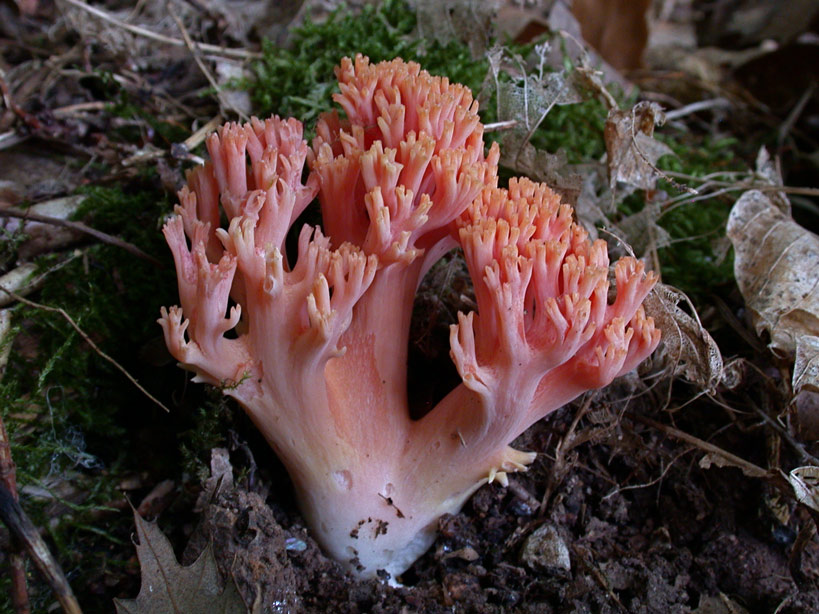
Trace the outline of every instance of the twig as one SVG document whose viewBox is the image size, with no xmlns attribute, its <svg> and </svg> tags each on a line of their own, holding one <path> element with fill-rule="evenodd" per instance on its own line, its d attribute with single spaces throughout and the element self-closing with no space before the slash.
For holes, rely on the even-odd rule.
<svg viewBox="0 0 819 614">
<path fill-rule="evenodd" d="M 0 67 L 0 90 L 5 106 L 21 119 L 27 125 L 34 130 L 38 131 L 42 129 L 42 125 L 37 117 L 27 112 L 14 101 L 8 84 L 5 78 L 5 72 Z"/>
<path fill-rule="evenodd" d="M 816 534 L 817 530 L 816 523 L 809 519 L 801 528 L 793 545 L 789 556 L 788 565 L 790 573 L 800 588 L 806 588 L 807 580 L 805 574 L 802 570 L 802 555 L 807 545 L 813 538 Z"/>
<path fill-rule="evenodd" d="M 772 185 L 768 183 L 763 184 L 747 183 L 741 183 L 713 180 L 714 176 L 733 174 L 738 173 L 714 173 L 707 176 L 699 177 L 683 173 L 671 171 L 664 171 L 668 176 L 686 180 L 707 182 L 713 185 L 728 188 L 726 191 L 741 190 L 778 191 L 793 194 L 808 196 L 819 196 L 819 188 L 812 188 L 800 186 L 784 186 Z M 667 201 L 661 205 L 669 204 Z"/>
<path fill-rule="evenodd" d="M 0 217 L 11 217 L 69 228 L 89 235 L 105 243 L 119 247 L 141 258 L 149 261 L 159 267 L 164 266 L 160 261 L 132 244 L 113 236 L 90 227 L 80 222 L 61 219 L 15 208 L 0 200 Z"/>
<path fill-rule="evenodd" d="M 28 135 L 23 135 L 13 130 L 11 130 L 0 134 L 0 151 L 10 148 L 23 142 L 28 139 Z"/>
<path fill-rule="evenodd" d="M 555 459 L 552 472 L 550 472 L 548 481 L 543 495 L 540 502 L 538 513 L 539 518 L 545 514 L 549 501 L 554 491 L 564 477 L 565 469 L 565 464 L 564 455 L 574 447 L 573 445 L 576 438 L 576 430 L 582 417 L 588 412 L 594 396 L 588 393 L 581 406 L 577 411 L 567 432 L 560 440 L 555 447 Z"/>
<path fill-rule="evenodd" d="M 518 124 L 518 120 L 510 120 L 502 121 L 490 123 L 484 125 L 484 132 L 486 133 L 505 130 L 510 129 L 514 127 Z"/>
<path fill-rule="evenodd" d="M 156 33 L 148 29 L 126 23 L 114 17 L 108 13 L 95 7 L 90 6 L 80 0 L 63 0 L 67 3 L 77 8 L 84 10 L 101 19 L 136 35 L 174 46 L 181 47 L 186 46 L 184 41 L 171 37 Z M 203 43 L 193 43 L 199 51 L 243 60 L 262 59 L 262 53 L 239 49 L 229 48 Z"/>
<path fill-rule="evenodd" d="M 807 104 L 812 98 L 817 86 L 815 81 L 808 86 L 805 91 L 778 130 L 777 144 L 781 147 L 787 136 L 791 131 L 804 110 Z"/>
<path fill-rule="evenodd" d="M 806 451 L 804 446 L 800 443 L 781 425 L 753 402 L 749 395 L 745 394 L 743 396 L 746 403 L 750 405 L 759 416 L 779 434 L 782 438 L 786 440 L 797 453 L 803 463 L 810 463 L 819 467 L 819 459 Z"/>
<path fill-rule="evenodd" d="M 16 538 L 11 540 L 11 546 L 9 550 L 9 565 L 11 581 L 11 598 L 15 614 L 30 614 L 30 607 L 26 579 L 25 562 L 22 554 L 23 550 L 22 544 Z M 9 438 L 1 414 L 0 416 L 0 483 L 6 487 L 16 502 L 18 498 L 16 475 L 16 467 L 12 456 Z M 11 339 L 9 334 L 11 330 L 11 310 L 4 309 L 0 311 L 0 377 L 4 373 L 10 353 Z"/>
<path fill-rule="evenodd" d="M 115 360 L 98 347 L 94 341 L 81 329 L 65 310 L 61 308 L 44 305 L 29 300 L 0 286 L 0 290 L 4 292 L 16 300 L 31 307 L 53 313 L 56 313 L 63 317 L 70 325 L 100 357 L 112 364 L 119 371 L 139 390 L 148 398 L 165 411 L 170 413 L 170 410 L 160 401 L 149 392 L 123 367 Z"/>
<path fill-rule="evenodd" d="M 170 5 L 168 5 L 168 11 L 179 29 L 185 43 L 200 70 L 215 91 L 221 105 L 224 101 L 223 100 L 221 88 L 212 73 L 201 59 L 201 55 L 196 47 L 194 42 L 191 38 L 184 24 L 177 14 L 172 10 Z M 248 119 L 245 114 L 231 105 L 224 105 L 228 106 L 244 120 Z"/>
<path fill-rule="evenodd" d="M 28 614 L 30 610 L 26 581 L 25 562 L 21 553 L 23 545 L 15 537 L 12 541 L 9 556 L 9 563 L 11 582 L 11 599 L 16 614 Z M 11 497 L 16 501 L 18 500 L 16 477 L 16 467 L 12 457 L 10 443 L 2 417 L 0 415 L 0 482 L 8 491 Z M 10 342 L 4 337 L 8 330 L 8 326 L 3 326 L 4 330 L 0 330 L 0 345 Z M 8 311 L 4 310 L 3 323 L 8 322 Z M 4 370 L 5 364 L 0 364 L 0 374 Z M 7 357 L 1 362 L 6 363 Z"/>
<path fill-rule="evenodd" d="M 101 101 L 89 101 L 65 106 L 54 109 L 50 112 L 56 117 L 72 116 L 87 111 L 101 111 L 106 109 L 110 104 L 109 102 Z"/>
<path fill-rule="evenodd" d="M 214 117 L 202 126 L 182 143 L 189 151 L 195 148 L 204 141 L 206 136 L 217 128 L 220 124 L 222 120 L 219 116 Z"/>
<path fill-rule="evenodd" d="M 666 121 L 670 121 L 704 110 L 715 108 L 731 107 L 731 102 L 724 98 L 716 98 L 712 99 L 699 101 L 665 113 Z"/>
<path fill-rule="evenodd" d="M 764 478 L 772 478 L 778 474 L 766 470 L 759 466 L 729 452 L 719 447 L 673 427 L 663 424 L 641 415 L 630 413 L 629 415 L 632 419 L 652 427 L 668 435 L 681 440 L 709 453 L 714 454 L 722 458 L 731 465 L 741 469 L 747 475 L 751 477 Z"/>
<path fill-rule="evenodd" d="M 605 495 L 602 500 L 606 500 L 613 496 L 629 490 L 633 490 L 651 487 L 663 480 L 667 473 L 676 462 L 680 458 L 689 452 L 691 449 L 686 449 L 672 459 L 664 469 L 662 470 L 660 475 L 646 483 L 628 485 L 615 487 L 612 491 Z"/>
<path fill-rule="evenodd" d="M 4 484 L 0 484 L 0 518 L 8 528 L 11 534 L 23 544 L 30 557 L 47 581 L 66 614 L 82 614 L 82 611 L 64 574 L 59 564 L 50 551 L 34 525 Z"/>
<path fill-rule="evenodd" d="M 579 560 L 583 566 L 593 577 L 598 583 L 603 590 L 605 590 L 609 597 L 619 608 L 623 612 L 629 611 L 611 588 L 611 584 L 596 565 L 591 551 L 585 547 L 578 544 L 574 544 L 573 549 Z"/>
</svg>

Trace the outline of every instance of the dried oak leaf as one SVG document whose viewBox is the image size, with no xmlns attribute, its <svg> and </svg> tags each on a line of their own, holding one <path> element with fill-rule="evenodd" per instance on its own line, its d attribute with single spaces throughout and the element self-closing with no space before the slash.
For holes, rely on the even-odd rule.
<svg viewBox="0 0 819 614">
<path fill-rule="evenodd" d="M 604 135 L 606 146 L 610 188 L 614 190 L 618 182 L 637 188 L 649 190 L 654 189 L 657 179 L 656 162 L 661 156 L 673 153 L 669 147 L 653 138 L 654 126 L 664 124 L 665 117 L 660 106 L 656 103 L 644 102 L 637 103 L 632 109 L 626 110 L 612 109 L 609 113 L 605 126 Z"/>
<path fill-rule="evenodd" d="M 233 582 L 229 580 L 223 590 L 212 550 L 208 546 L 191 566 L 184 567 L 179 564 L 169 541 L 154 522 L 147 522 L 135 511 L 134 516 L 139 542 L 136 546 L 142 575 L 140 591 L 135 600 L 115 600 L 117 614 L 247 614 L 248 610 L 241 598 Z"/>
<path fill-rule="evenodd" d="M 798 225 L 762 192 L 754 190 L 744 193 L 732 208 L 727 225 L 727 235 L 731 240 L 735 251 L 734 274 L 749 311 L 757 334 L 767 331 L 770 336 L 769 348 L 782 356 L 797 356 L 793 377 L 794 394 L 803 388 L 819 390 L 819 260 L 819 237 Z"/>
<path fill-rule="evenodd" d="M 664 350 L 670 362 L 670 369 L 674 376 L 681 375 L 687 380 L 707 391 L 713 391 L 723 378 L 723 359 L 716 343 L 698 319 L 685 312 L 678 304 L 683 301 L 689 302 L 687 297 L 674 287 L 658 283 L 645 300 L 644 305 L 647 315 L 653 317 L 656 325 L 662 332 Z"/>
</svg>

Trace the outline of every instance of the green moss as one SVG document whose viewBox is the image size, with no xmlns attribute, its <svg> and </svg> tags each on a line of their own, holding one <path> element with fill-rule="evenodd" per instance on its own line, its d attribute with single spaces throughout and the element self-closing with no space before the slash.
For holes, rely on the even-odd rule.
<svg viewBox="0 0 819 614">
<path fill-rule="evenodd" d="M 258 113 L 297 117 L 308 125 L 322 112 L 330 110 L 333 106 L 331 94 L 338 89 L 333 70 L 344 56 L 351 57 L 360 52 L 375 62 L 400 57 L 408 61 L 416 61 L 433 74 L 439 74 L 475 89 L 479 88 L 488 68 L 484 60 L 474 61 L 465 45 L 454 43 L 446 45 L 414 39 L 412 35 L 416 25 L 415 13 L 404 0 L 387 0 L 379 6 L 366 5 L 359 14 L 352 15 L 339 8 L 323 23 L 314 23 L 308 18 L 302 26 L 294 30 L 290 48 L 280 48 L 268 41 L 263 44 L 263 59 L 254 65 L 255 80 L 247 84 Z"/>
<path fill-rule="evenodd" d="M 677 135 L 655 134 L 656 138 L 669 146 L 675 154 L 659 159 L 657 167 L 667 171 L 688 175 L 693 179 L 675 179 L 674 184 L 664 179 L 659 179 L 657 189 L 668 195 L 668 202 L 662 207 L 658 224 L 668 232 L 671 244 L 658 250 L 664 282 L 682 289 L 699 305 L 707 301 L 709 296 L 734 283 L 732 252 L 724 250 L 725 225 L 737 193 L 731 193 L 707 199 L 693 200 L 696 195 L 686 195 L 679 186 L 684 185 L 697 189 L 702 183 L 694 179 L 717 173 L 728 173 L 745 169 L 744 162 L 734 155 L 735 139 L 713 139 L 706 135 L 698 135 L 686 132 Z M 637 193 L 621 202 L 620 209 L 625 214 L 635 213 L 644 206 L 643 194 Z"/>
<path fill-rule="evenodd" d="M 604 105 L 594 98 L 580 103 L 553 107 L 541 126 L 533 134 L 531 142 L 536 148 L 552 152 L 562 149 L 566 151 L 568 163 L 574 164 L 601 159 L 606 150 L 603 134 L 607 112 Z"/>
<path fill-rule="evenodd" d="M 10 361 L 0 385 L 0 410 L 9 433 L 20 488 L 27 487 L 22 502 L 36 525 L 47 527 L 50 542 L 65 571 L 76 581 L 98 576 L 112 549 L 127 546 L 132 523 L 127 513 L 106 508 L 109 503 L 123 500 L 117 486 L 125 474 L 147 471 L 151 464 L 141 452 L 138 425 L 145 425 L 147 416 L 165 417 L 120 372 L 94 352 L 60 314 L 20 304 L 14 309 L 15 323 L 19 330 Z M 163 382 L 159 372 L 138 359 L 137 350 L 160 332 L 154 320 L 161 304 L 176 302 L 173 270 L 157 223 L 169 207 L 166 196 L 148 184 L 136 184 L 128 191 L 118 188 L 85 188 L 87 198 L 76 217 L 96 228 L 116 235 L 165 261 L 162 269 L 116 246 L 97 244 L 80 249 L 73 255 L 48 255 L 37 262 L 42 270 L 53 269 L 35 300 L 41 304 L 62 308 L 99 346 L 157 394 Z M 58 268 L 53 266 L 67 258 L 69 262 Z M 41 597 L 51 599 L 44 590 Z"/>
</svg>

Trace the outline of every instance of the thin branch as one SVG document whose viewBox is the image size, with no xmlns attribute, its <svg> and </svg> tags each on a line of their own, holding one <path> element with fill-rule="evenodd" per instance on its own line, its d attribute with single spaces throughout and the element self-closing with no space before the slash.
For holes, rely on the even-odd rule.
<svg viewBox="0 0 819 614">
<path fill-rule="evenodd" d="M 725 191 L 746 190 L 777 191 L 792 194 L 808 196 L 819 196 L 819 188 L 813 188 L 801 186 L 784 186 L 772 185 L 768 183 L 763 184 L 747 183 L 740 183 L 714 180 L 713 177 L 721 175 L 745 175 L 749 174 L 745 172 L 715 173 L 701 177 L 683 173 L 671 171 L 663 171 L 669 176 L 681 179 L 694 181 L 707 182 L 712 185 L 729 188 Z"/>
<path fill-rule="evenodd" d="M 544 516 L 550 501 L 553 493 L 565 476 L 567 465 L 565 459 L 565 455 L 574 447 L 577 436 L 576 430 L 581 420 L 587 413 L 594 398 L 594 394 L 587 394 L 583 400 L 582 404 L 576 412 L 569 429 L 556 445 L 554 453 L 555 457 L 552 470 L 549 475 L 549 479 L 540 502 L 538 513 L 538 517 Z"/>
<path fill-rule="evenodd" d="M 781 436 L 796 452 L 803 463 L 809 463 L 819 467 L 819 458 L 809 453 L 802 444 L 795 439 L 786 429 L 753 402 L 748 394 L 743 395 L 745 402 L 749 404 L 759 416 Z"/>
<path fill-rule="evenodd" d="M 496 131 L 500 131 L 510 129 L 514 127 L 518 124 L 518 120 L 510 120 L 502 121 L 490 123 L 484 125 L 484 132 L 488 133 Z"/>
<path fill-rule="evenodd" d="M 0 200 L 0 217 L 10 217 L 69 228 L 89 235 L 102 242 L 122 248 L 140 258 L 147 260 L 159 267 L 163 267 L 162 263 L 154 257 L 144 252 L 137 247 L 112 235 L 97 230 L 79 222 L 61 219 L 15 208 Z"/>
<path fill-rule="evenodd" d="M 107 12 L 91 6 L 80 0 L 63 0 L 68 4 L 85 11 L 109 23 L 136 35 L 167 44 L 179 47 L 186 47 L 185 42 L 175 38 L 156 33 L 145 28 L 126 23 L 114 17 Z M 261 59 L 263 54 L 242 49 L 229 48 L 203 43 L 193 43 L 198 51 L 244 60 Z"/>
<path fill-rule="evenodd" d="M 30 557 L 47 581 L 66 614 L 83 614 L 79 604 L 58 562 L 54 557 L 37 529 L 27 516 L 22 508 L 9 491 L 4 484 L 0 484 L 0 518 L 8 528 L 11 534 L 23 544 Z"/>
<path fill-rule="evenodd" d="M 697 112 L 714 108 L 724 108 L 733 106 L 726 98 L 715 98 L 713 99 L 699 101 L 665 113 L 666 121 L 671 121 Z"/>
<path fill-rule="evenodd" d="M 22 543 L 14 537 L 11 541 L 8 555 L 11 584 L 11 599 L 16 614 L 29 614 L 30 610 L 26 578 L 25 562 L 22 553 Z M 16 466 L 13 460 L 9 438 L 1 415 L 0 417 L 0 482 L 8 491 L 14 502 L 18 500 L 16 476 Z M 5 326 L 6 330 L 0 330 L 0 344 L 5 344 L 11 342 L 3 337 L 8 331 Z M 0 363 L 0 374 L 6 365 Z M 4 317 L 4 322 L 8 322 L 8 317 Z M 9 313 L 5 309 L 4 314 Z"/>
<path fill-rule="evenodd" d="M 715 445 L 675 428 L 661 423 L 641 415 L 637 414 L 629 414 L 630 418 L 652 427 L 668 435 L 686 442 L 706 452 L 720 457 L 732 466 L 739 468 L 747 475 L 751 477 L 764 478 L 771 478 L 777 474 L 768 471 L 761 467 L 729 452 Z"/>
<path fill-rule="evenodd" d="M 222 94 L 222 89 L 209 69 L 202 60 L 200 54 L 182 21 L 168 4 L 168 9 L 171 16 L 176 23 L 179 29 L 185 43 L 200 70 L 215 91 L 221 105 L 225 103 Z M 247 121 L 249 119 L 241 110 L 236 108 L 232 105 L 226 104 L 230 109 L 238 114 L 243 121 Z"/>
<path fill-rule="evenodd" d="M 807 104 L 812 98 L 817 86 L 816 82 L 812 82 L 807 88 L 778 130 L 777 144 L 781 147 L 787 136 L 792 130 L 805 108 Z"/>
<path fill-rule="evenodd" d="M 56 117 L 75 116 L 82 113 L 92 111 L 101 111 L 106 109 L 112 103 L 105 101 L 89 101 L 65 106 L 54 109 L 50 112 Z"/>
<path fill-rule="evenodd" d="M 646 483 L 635 484 L 623 486 L 618 486 L 606 495 L 604 496 L 602 500 L 606 500 L 613 496 L 626 491 L 647 488 L 652 486 L 662 481 L 668 472 L 679 459 L 690 451 L 692 449 L 686 449 L 671 460 L 666 467 L 662 470 L 660 475 Z"/>
<path fill-rule="evenodd" d="M 1 290 L 16 300 L 31 307 L 45 311 L 58 314 L 64 318 L 69 324 L 98 355 L 111 364 L 118 370 L 139 390 L 149 399 L 169 414 L 170 410 L 160 401 L 149 392 L 120 364 L 97 346 L 87 333 L 82 330 L 64 309 L 40 304 L 25 298 L 0 286 Z"/>
</svg>

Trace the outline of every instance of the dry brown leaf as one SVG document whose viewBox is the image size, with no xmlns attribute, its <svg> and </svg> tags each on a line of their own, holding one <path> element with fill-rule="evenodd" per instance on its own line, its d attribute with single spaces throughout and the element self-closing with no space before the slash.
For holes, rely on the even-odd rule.
<svg viewBox="0 0 819 614">
<path fill-rule="evenodd" d="M 425 38 L 445 45 L 453 41 L 466 43 L 475 57 L 479 56 L 485 51 L 491 39 L 490 30 L 500 4 L 499 0 L 412 0 L 410 4 L 416 10 L 418 34 L 420 38 Z"/>
<path fill-rule="evenodd" d="M 663 346 L 669 362 L 671 371 L 674 376 L 680 375 L 690 382 L 709 392 L 714 390 L 721 380 L 723 371 L 723 360 L 717 344 L 699 321 L 679 307 L 680 302 L 687 302 L 691 309 L 695 313 L 687 297 L 674 287 L 658 283 L 644 302 L 646 313 L 654 318 L 655 324 L 662 332 Z"/>
<path fill-rule="evenodd" d="M 179 564 L 169 541 L 154 522 L 147 522 L 135 511 L 135 520 L 139 542 L 136 547 L 141 569 L 142 577 L 140 592 L 135 600 L 115 600 L 117 614 L 247 614 L 248 610 L 232 581 L 228 581 L 223 590 L 212 550 L 208 546 L 191 566 L 184 567 Z"/>
<path fill-rule="evenodd" d="M 572 11 L 579 22 L 584 39 L 602 55 L 608 63 L 618 70 L 634 70 L 641 67 L 643 54 L 648 38 L 648 28 L 646 14 L 651 4 L 650 0 L 572 0 Z"/>
<path fill-rule="evenodd" d="M 805 505 L 814 511 L 819 512 L 819 467 L 813 466 L 804 466 L 793 469 L 788 475 L 788 479 L 794 491 L 797 501 Z"/>
<path fill-rule="evenodd" d="M 771 158 L 767 149 L 763 146 L 759 151 L 755 163 L 756 180 L 760 183 L 766 183 L 772 186 L 783 186 L 783 179 L 779 169 L 775 163 Z M 765 192 L 770 201 L 787 216 L 791 216 L 791 205 L 785 192 L 775 191 Z"/>
<path fill-rule="evenodd" d="M 582 190 L 583 177 L 572 169 L 563 150 L 553 153 L 535 148 L 531 143 L 523 142 L 524 135 L 518 132 L 510 132 L 502 138 L 502 143 L 500 164 L 505 167 L 532 179 L 546 184 L 561 195 L 563 201 L 574 206 L 576 204 Z"/>
<path fill-rule="evenodd" d="M 659 104 L 648 102 L 639 102 L 630 110 L 612 109 L 606 121 L 604 136 L 606 145 L 610 187 L 613 191 L 618 183 L 623 183 L 630 187 L 650 190 L 655 187 L 658 175 L 655 166 L 658 159 L 664 155 L 673 153 L 669 147 L 653 138 L 654 127 L 664 123 L 664 114 Z"/>
<path fill-rule="evenodd" d="M 723 455 L 712 453 L 706 453 L 700 460 L 698 464 L 703 469 L 709 469 L 713 466 L 723 468 L 730 467 L 740 469 L 745 476 L 759 478 L 767 477 L 768 473 L 750 464 L 746 464 L 735 462 Z"/>
<path fill-rule="evenodd" d="M 727 231 L 735 250 L 734 272 L 739 288 L 751 313 L 754 326 L 758 334 L 767 331 L 770 336 L 770 348 L 779 354 L 794 355 L 801 342 L 800 366 L 813 364 L 816 354 L 811 352 L 812 344 L 802 339 L 819 336 L 819 237 L 798 225 L 778 208 L 761 191 L 748 191 L 736 202 L 729 217 Z M 803 387 L 810 370 L 801 367 L 799 377 Z"/>
<path fill-rule="evenodd" d="M 813 392 L 819 392 L 819 337 L 808 335 L 804 335 L 797 340 L 792 379 L 792 386 L 795 395 L 802 391 Z"/>
<path fill-rule="evenodd" d="M 565 201 L 574 206 L 582 189 L 582 177 L 570 167 L 564 151 L 553 153 L 536 149 L 528 140 L 555 106 L 579 103 L 585 99 L 578 86 L 579 71 L 568 73 L 561 67 L 557 68 L 551 65 L 549 43 L 534 46 L 534 60 L 528 63 L 522 57 L 509 53 L 507 49 L 497 46 L 488 51 L 489 69 L 485 82 L 485 91 L 494 91 L 487 103 L 495 105 L 498 122 L 514 121 L 514 126 L 503 133 L 501 140 L 501 165 L 535 180 L 546 183 L 562 195 Z M 500 79 L 501 72 L 512 76 L 512 80 Z"/>
<path fill-rule="evenodd" d="M 616 204 L 608 193 L 599 194 L 599 187 L 605 180 L 602 176 L 604 172 L 601 167 L 599 173 L 596 169 L 591 171 L 582 179 L 582 187 L 576 202 L 572 203 L 574 207 L 577 220 L 589 233 L 590 237 L 595 241 L 598 237 L 598 227 L 609 228 L 611 224 L 608 215 L 614 212 Z"/>
<path fill-rule="evenodd" d="M 651 250 L 668 246 L 670 242 L 670 236 L 667 230 L 661 227 L 657 222 L 661 214 L 659 203 L 655 201 L 648 201 L 641 210 L 620 220 L 617 224 L 618 233 L 631 247 L 637 256 L 643 256 Z"/>
</svg>

